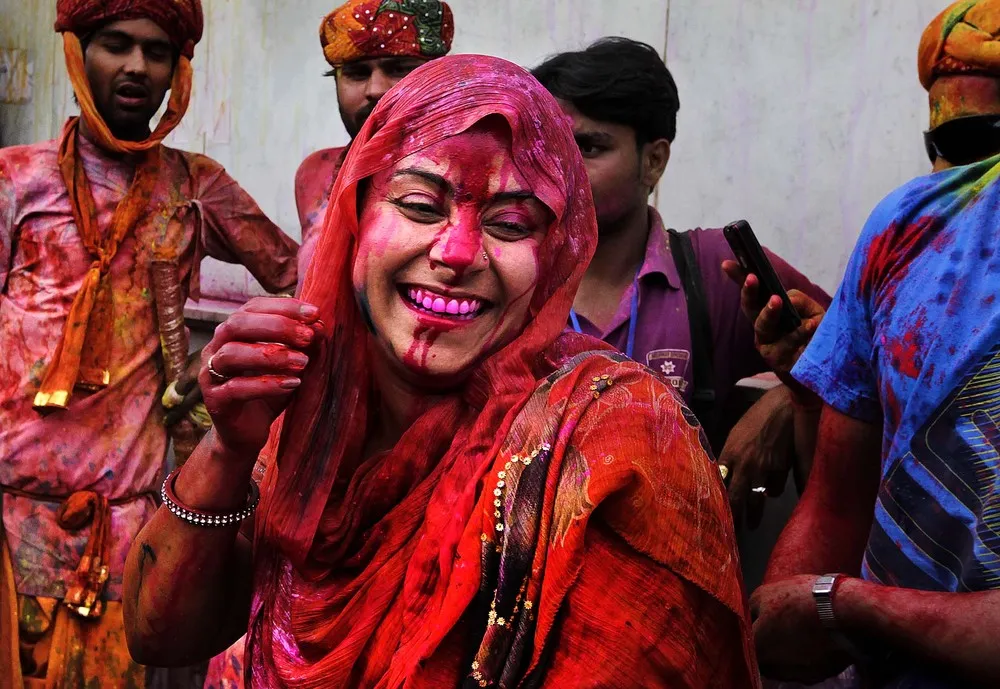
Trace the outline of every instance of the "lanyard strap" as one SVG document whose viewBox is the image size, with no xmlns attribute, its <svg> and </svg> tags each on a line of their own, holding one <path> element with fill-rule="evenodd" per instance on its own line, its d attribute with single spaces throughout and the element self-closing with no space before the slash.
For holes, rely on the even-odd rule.
<svg viewBox="0 0 1000 689">
<path fill-rule="evenodd" d="M 632 283 L 633 293 L 631 298 L 630 311 L 630 315 L 627 340 L 625 353 L 628 358 L 633 359 L 634 347 L 637 323 L 638 311 L 639 295 L 638 272 Z M 583 333 L 581 325 L 575 309 L 571 309 L 570 314 L 571 325 L 577 333 Z"/>
</svg>

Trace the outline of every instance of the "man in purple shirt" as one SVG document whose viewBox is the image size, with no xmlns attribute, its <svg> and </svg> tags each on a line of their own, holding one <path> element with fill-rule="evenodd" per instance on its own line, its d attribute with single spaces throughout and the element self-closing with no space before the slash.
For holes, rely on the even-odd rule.
<svg viewBox="0 0 1000 689">
<path fill-rule="evenodd" d="M 703 422 L 728 477 L 734 515 L 739 523 L 745 508 L 751 526 L 760 520 L 765 494 L 780 494 L 786 483 L 793 458 L 793 399 L 784 385 L 771 389 L 733 425 L 724 415 L 734 402 L 737 381 L 769 370 L 755 348 L 753 325 L 741 312 L 740 287 L 724 275 L 720 264 L 733 256 L 721 230 L 693 230 L 687 233 L 669 233 L 648 199 L 665 169 L 676 130 L 678 91 L 669 70 L 652 46 L 623 38 L 603 38 L 583 51 L 555 55 L 532 72 L 556 98 L 573 121 L 575 134 L 590 175 L 599 229 L 599 246 L 576 298 L 571 326 L 600 338 L 668 378 Z M 768 253 L 786 289 L 799 289 L 826 306 L 830 297 L 780 258 Z"/>
</svg>

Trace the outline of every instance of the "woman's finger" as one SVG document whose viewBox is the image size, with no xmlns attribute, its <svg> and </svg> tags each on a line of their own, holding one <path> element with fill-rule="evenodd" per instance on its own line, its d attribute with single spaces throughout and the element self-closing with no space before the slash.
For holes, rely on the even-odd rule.
<svg viewBox="0 0 1000 689">
<path fill-rule="evenodd" d="M 743 521 L 745 507 L 748 501 L 750 486 L 750 478 L 747 474 L 742 462 L 738 462 L 731 466 L 731 472 L 727 490 L 734 523 L 738 528 Z"/>
<path fill-rule="evenodd" d="M 297 378 L 309 361 L 309 357 L 303 352 L 276 343 L 261 343 L 227 342 L 214 353 L 211 359 L 213 372 L 225 378 L 248 377 L 255 377 L 271 375 L 283 375 Z"/>
<path fill-rule="evenodd" d="M 756 530 L 759 526 L 762 520 L 767 499 L 766 486 L 762 485 L 754 485 L 750 490 L 747 498 L 746 507 L 746 526 L 751 530 Z"/>
<path fill-rule="evenodd" d="M 257 313 L 278 315 L 309 324 L 313 323 L 318 319 L 319 311 L 317 307 L 313 305 L 295 298 L 281 297 L 257 297 L 247 302 L 237 313 Z"/>
<path fill-rule="evenodd" d="M 259 376 L 234 378 L 216 385 L 212 390 L 211 399 L 206 399 L 206 404 L 211 414 L 219 409 L 220 404 L 247 402 L 262 399 L 273 399 L 289 395 L 301 384 L 301 378 L 286 376 Z"/>
<path fill-rule="evenodd" d="M 270 313 L 238 311 L 232 315 L 216 329 L 213 339 L 213 354 L 226 342 L 264 342 L 281 344 L 297 349 L 304 349 L 311 345 L 317 335 L 315 329 L 310 325 L 284 315 Z"/>
</svg>

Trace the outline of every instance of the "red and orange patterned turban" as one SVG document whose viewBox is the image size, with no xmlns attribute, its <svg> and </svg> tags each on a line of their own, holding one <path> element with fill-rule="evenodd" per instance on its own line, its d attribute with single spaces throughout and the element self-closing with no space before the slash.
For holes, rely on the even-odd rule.
<svg viewBox="0 0 1000 689">
<path fill-rule="evenodd" d="M 324 18 L 320 26 L 320 39 L 326 60 L 335 68 L 352 61 L 391 56 L 407 56 L 430 59 L 443 56 L 449 52 L 454 34 L 454 20 L 451 10 L 447 4 L 438 0 L 350 0 Z"/>
<path fill-rule="evenodd" d="M 920 43 L 918 59 L 919 78 L 924 88 L 929 89 L 937 77 L 964 73 L 981 74 L 1000 77 L 1000 0 L 962 0 L 954 3 L 937 16 L 925 30 Z"/>
<path fill-rule="evenodd" d="M 70 32 L 83 37 L 108 22 L 137 19 L 150 19 L 164 30 L 183 55 L 189 59 L 193 57 L 194 46 L 201 40 L 204 26 L 203 12 L 200 0 L 58 0 L 55 30 L 62 33 Z"/>
</svg>

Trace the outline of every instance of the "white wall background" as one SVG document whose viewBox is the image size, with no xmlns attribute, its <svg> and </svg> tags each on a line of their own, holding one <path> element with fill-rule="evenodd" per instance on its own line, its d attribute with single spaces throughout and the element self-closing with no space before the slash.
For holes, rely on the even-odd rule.
<svg viewBox="0 0 1000 689">
<path fill-rule="evenodd" d="M 921 30 L 948 0 L 483 0 L 451 0 L 457 29 L 454 51 L 494 54 L 531 66 L 553 52 L 578 48 L 603 35 L 623 35 L 648 42 L 663 51 L 679 85 L 682 106 L 672 158 L 656 200 L 669 226 L 717 226 L 741 216 L 749 219 L 764 242 L 828 289 L 835 288 L 858 232 L 871 208 L 892 188 L 928 169 L 919 134 L 926 123 L 926 101 L 916 77 L 915 56 Z M 196 83 L 191 112 L 168 143 L 219 159 L 289 234 L 299 236 L 293 197 L 293 176 L 299 162 L 316 148 L 345 143 L 332 81 L 321 76 L 326 68 L 317 39 L 318 21 L 340 0 L 205 0 L 207 35 L 195 54 Z M 26 143 L 56 136 L 65 117 L 74 111 L 59 42 L 53 31 L 55 0 L 0 0 L 0 48 L 27 48 L 34 67 L 34 95 L 27 105 L 0 105 L 0 139 L 5 144 Z M 241 274 L 213 268 L 221 283 L 243 280 Z"/>
</svg>

